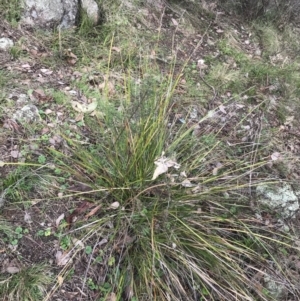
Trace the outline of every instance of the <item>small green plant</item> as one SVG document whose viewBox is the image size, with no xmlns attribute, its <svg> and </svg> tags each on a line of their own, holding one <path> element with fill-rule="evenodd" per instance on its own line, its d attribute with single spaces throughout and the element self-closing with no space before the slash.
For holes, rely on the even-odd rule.
<svg viewBox="0 0 300 301">
<path fill-rule="evenodd" d="M 59 105 L 65 104 L 67 102 L 68 98 L 66 94 L 61 91 L 57 90 L 53 90 L 51 94 L 52 94 L 53 100 Z"/>
<path fill-rule="evenodd" d="M 113 266 L 115 263 L 115 257 L 111 256 L 108 261 L 108 266 Z"/>
<path fill-rule="evenodd" d="M 18 245 L 20 239 L 22 239 L 23 235 L 29 233 L 29 230 L 25 228 L 24 230 L 21 226 L 16 227 L 14 231 L 8 231 L 4 229 L 7 228 L 7 226 L 6 225 L 3 229 L 5 230 L 6 236 L 7 234 L 7 239 L 12 246 Z"/>
<path fill-rule="evenodd" d="M 0 222 L 0 242 L 3 241 L 7 241 L 9 237 L 11 239 L 15 234 L 13 227 L 6 221 L 1 219 Z"/>
<path fill-rule="evenodd" d="M 231 40 L 229 35 L 228 39 L 223 39 L 218 42 L 218 48 L 223 55 L 231 58 L 237 63 L 238 67 L 242 66 L 250 62 L 250 60 L 248 56 L 238 47 L 236 47 L 235 42 L 231 43 L 232 37 Z M 211 62 L 213 63 L 213 59 Z"/>
<path fill-rule="evenodd" d="M 51 228 L 46 228 L 48 229 L 42 230 L 42 229 L 37 232 L 37 236 L 44 237 L 50 236 L 52 233 L 52 232 Z"/>
<path fill-rule="evenodd" d="M 105 294 L 109 293 L 110 292 L 112 287 L 110 283 L 106 282 L 104 284 L 98 287 L 98 289 L 104 293 Z"/>
<path fill-rule="evenodd" d="M 22 51 L 18 46 L 15 46 L 11 47 L 9 51 L 10 51 L 10 54 L 14 60 L 19 58 L 22 52 Z"/>
<path fill-rule="evenodd" d="M 44 155 L 40 155 L 38 158 L 38 162 L 41 164 L 45 164 L 46 160 L 46 157 Z"/>
<path fill-rule="evenodd" d="M 95 284 L 95 282 L 90 278 L 88 279 L 87 280 L 87 284 L 89 288 L 89 289 L 94 290 L 99 290 L 99 286 Z"/>
<path fill-rule="evenodd" d="M 60 245 L 61 249 L 66 250 L 68 250 L 72 244 L 72 241 L 70 236 L 63 236 L 60 240 Z"/>
<path fill-rule="evenodd" d="M 51 232 L 51 228 L 47 228 L 44 233 L 44 237 L 45 235 L 46 237 L 51 235 L 52 231 Z"/>
<path fill-rule="evenodd" d="M 85 248 L 85 252 L 87 255 L 91 254 L 93 250 L 91 246 L 86 246 Z"/>
<path fill-rule="evenodd" d="M 230 68 L 229 64 L 224 63 L 220 63 L 211 67 L 211 68 L 207 76 L 207 80 L 212 84 L 214 84 L 218 90 L 223 92 L 229 89 L 233 92 L 236 92 L 244 89 L 247 82 L 246 78 L 244 73 L 240 72 L 242 71 L 237 69 L 235 70 L 231 68 Z"/>
</svg>

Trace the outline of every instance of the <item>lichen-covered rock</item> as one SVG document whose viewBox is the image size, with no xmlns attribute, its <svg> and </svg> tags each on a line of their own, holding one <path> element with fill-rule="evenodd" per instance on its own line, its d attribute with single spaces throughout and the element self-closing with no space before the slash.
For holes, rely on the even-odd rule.
<svg viewBox="0 0 300 301">
<path fill-rule="evenodd" d="M 274 210 L 284 218 L 289 218 L 294 216 L 296 212 L 299 208 L 299 204 L 298 197 L 294 191 L 291 185 L 287 183 L 278 183 L 280 184 L 272 185 L 262 184 L 256 187 L 257 200 L 259 204 L 266 206 L 272 210 Z"/>
<path fill-rule="evenodd" d="M 285 299 L 288 295 L 288 290 L 286 286 L 278 281 L 277 281 L 269 275 L 265 275 L 264 277 L 265 287 L 268 291 L 268 294 L 275 300 L 285 300 Z"/>
<path fill-rule="evenodd" d="M 18 121 L 28 123 L 37 122 L 41 120 L 38 109 L 37 108 L 35 105 L 25 105 L 25 106 L 15 112 L 15 114 L 13 114 L 13 119 L 18 120 Z"/>
</svg>

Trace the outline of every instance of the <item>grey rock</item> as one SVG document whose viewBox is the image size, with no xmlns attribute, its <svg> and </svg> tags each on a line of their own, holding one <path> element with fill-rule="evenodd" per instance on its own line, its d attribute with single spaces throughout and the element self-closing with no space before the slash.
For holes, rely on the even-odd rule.
<svg viewBox="0 0 300 301">
<path fill-rule="evenodd" d="M 294 191 L 291 185 L 286 183 L 280 183 L 272 186 L 266 184 L 262 184 L 256 187 L 257 200 L 259 204 L 266 206 L 272 210 L 275 210 L 279 214 L 280 214 L 282 218 L 289 218 L 294 216 L 296 212 L 299 208 L 299 204 L 298 197 Z"/>
<path fill-rule="evenodd" d="M 78 0 L 24 0 L 23 7 L 23 12 L 21 20 L 22 23 L 43 28 L 47 28 L 50 29 L 59 26 L 62 28 L 69 28 L 75 25 L 79 5 L 78 4 Z"/>
</svg>

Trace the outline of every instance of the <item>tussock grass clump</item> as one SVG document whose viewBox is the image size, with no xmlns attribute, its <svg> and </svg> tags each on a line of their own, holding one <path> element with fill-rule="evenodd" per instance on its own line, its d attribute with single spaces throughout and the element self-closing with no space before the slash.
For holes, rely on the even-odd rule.
<svg viewBox="0 0 300 301">
<path fill-rule="evenodd" d="M 107 237 L 107 242 L 101 253 L 105 260 L 106 271 L 104 277 L 110 285 L 108 290 L 99 293 L 99 297 L 108 298 L 112 294 L 119 300 L 275 300 L 263 286 L 263 277 L 269 275 L 274 276 L 274 269 L 280 274 L 276 279 L 287 277 L 273 250 L 278 247 L 291 248 L 292 244 L 287 235 L 264 226 L 260 221 L 256 220 L 250 207 L 250 191 L 261 180 L 259 171 L 268 161 L 246 161 L 251 157 L 260 157 L 255 148 L 256 156 L 246 150 L 239 155 L 226 157 L 226 145 L 219 140 L 217 134 L 207 134 L 205 139 L 198 138 L 194 129 L 211 118 L 206 116 L 193 126 L 174 117 L 172 97 L 179 79 L 172 76 L 158 82 L 148 67 L 137 82 L 132 73 L 126 80 L 126 101 L 122 102 L 118 112 L 103 115 L 102 119 L 88 121 L 90 133 L 87 143 L 83 145 L 65 137 L 69 147 L 69 155 L 52 150 L 56 167 L 71 175 L 70 184 L 84 184 L 88 191 L 73 193 L 73 197 L 84 196 L 102 208 L 101 213 L 96 216 L 92 222 L 80 225 L 73 231 L 90 244 L 97 237 Z M 214 171 L 209 167 L 216 160 L 222 160 L 222 164 Z M 156 166 L 165 170 L 157 177 L 152 177 Z M 254 171 L 256 175 L 249 184 L 248 174 Z"/>
<path fill-rule="evenodd" d="M 42 299 L 46 291 L 48 286 L 52 281 L 50 275 L 47 274 L 47 270 L 45 265 L 36 265 L 21 269 L 18 273 L 10 275 L 4 274 L 0 276 L 0 292 L 1 300 L 9 301 L 20 300 L 37 301 Z"/>
<path fill-rule="evenodd" d="M 17 0 L 10 1 L 8 0 L 2 0 L 0 4 L 1 16 L 6 18 L 11 24 L 16 26 L 21 17 L 21 2 L 23 1 Z"/>
</svg>

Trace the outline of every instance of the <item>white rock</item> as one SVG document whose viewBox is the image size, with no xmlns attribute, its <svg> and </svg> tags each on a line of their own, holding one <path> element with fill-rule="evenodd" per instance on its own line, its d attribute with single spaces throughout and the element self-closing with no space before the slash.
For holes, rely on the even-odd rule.
<svg viewBox="0 0 300 301">
<path fill-rule="evenodd" d="M 7 38 L 3 37 L 5 38 L 0 38 L 0 49 L 4 50 L 8 50 L 10 48 L 14 45 L 13 41 L 11 39 Z"/>
</svg>

